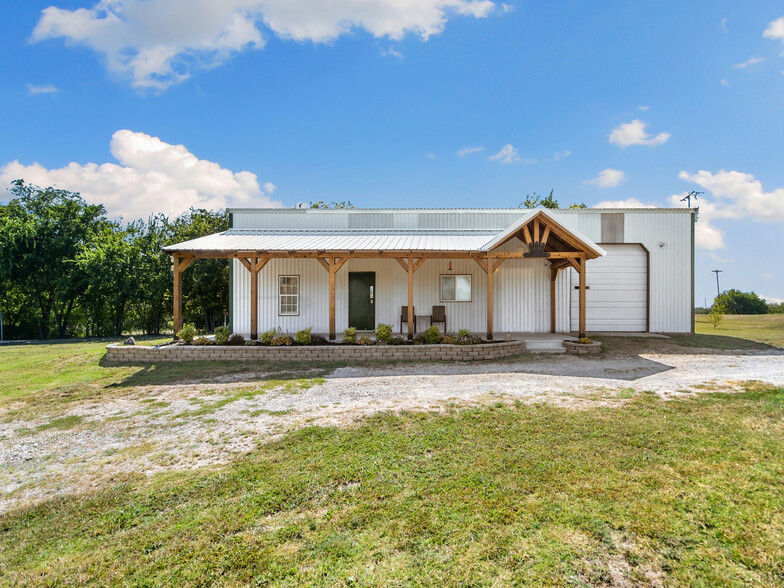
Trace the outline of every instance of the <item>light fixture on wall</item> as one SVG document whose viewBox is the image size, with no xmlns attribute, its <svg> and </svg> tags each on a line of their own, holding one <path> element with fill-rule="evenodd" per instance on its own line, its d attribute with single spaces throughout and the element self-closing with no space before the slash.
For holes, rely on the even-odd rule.
<svg viewBox="0 0 784 588">
<path fill-rule="evenodd" d="M 448 270 L 451 271 L 452 271 L 452 264 L 451 260 L 448 264 Z"/>
<path fill-rule="evenodd" d="M 661 241 L 658 244 L 660 248 L 663 248 L 665 246 L 665 242 Z"/>
</svg>

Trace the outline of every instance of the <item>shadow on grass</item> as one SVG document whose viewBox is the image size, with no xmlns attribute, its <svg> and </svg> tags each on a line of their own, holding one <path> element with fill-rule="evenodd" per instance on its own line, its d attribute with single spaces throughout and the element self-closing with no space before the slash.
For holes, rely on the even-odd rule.
<svg viewBox="0 0 784 588">
<path fill-rule="evenodd" d="M 332 363 L 281 362 L 245 361 L 191 361 L 178 363 L 127 364 L 123 366 L 138 366 L 138 369 L 121 381 L 113 384 L 109 387 L 126 387 L 154 385 L 221 382 L 233 382 L 246 375 L 251 381 L 280 380 L 288 380 L 323 377 L 346 364 Z M 100 367 L 113 368 L 119 366 L 107 363 L 104 355 L 99 362 Z"/>
<path fill-rule="evenodd" d="M 635 355 L 642 353 L 663 353 L 677 355 L 689 355 L 702 352 L 717 355 L 732 355 L 741 352 L 750 352 L 768 355 L 784 355 L 784 349 L 768 344 L 741 338 L 722 335 L 702 334 L 672 335 L 667 339 L 657 339 L 641 337 L 596 337 L 595 339 L 602 342 L 604 353 Z"/>
</svg>

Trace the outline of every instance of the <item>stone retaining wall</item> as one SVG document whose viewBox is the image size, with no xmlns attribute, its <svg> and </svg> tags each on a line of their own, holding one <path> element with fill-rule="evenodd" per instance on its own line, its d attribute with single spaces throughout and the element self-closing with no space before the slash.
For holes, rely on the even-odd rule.
<svg viewBox="0 0 784 588">
<path fill-rule="evenodd" d="M 601 342 L 594 342 L 587 344 L 582 344 L 572 341 L 563 341 L 563 344 L 568 354 L 577 355 L 596 355 L 600 353 L 601 349 Z"/>
<path fill-rule="evenodd" d="M 341 345 L 276 347 L 258 346 L 194 346 L 174 345 L 157 348 L 139 345 L 129 346 L 117 343 L 107 345 L 104 361 L 110 364 L 139 364 L 213 360 L 224 361 L 274 361 L 323 362 L 350 361 L 354 362 L 388 360 L 415 360 L 470 361 L 493 360 L 526 353 L 525 341 L 513 341 L 474 345 L 455 345 L 345 346 Z"/>
</svg>

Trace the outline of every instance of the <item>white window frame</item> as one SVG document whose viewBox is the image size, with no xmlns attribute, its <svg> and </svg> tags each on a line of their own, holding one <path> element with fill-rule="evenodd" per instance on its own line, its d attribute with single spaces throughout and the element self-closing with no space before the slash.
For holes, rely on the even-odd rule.
<svg viewBox="0 0 784 588">
<path fill-rule="evenodd" d="M 441 274 L 439 278 L 439 298 L 441 302 L 471 302 L 473 293 L 472 280 L 472 274 Z M 443 279 L 448 277 L 455 279 L 455 296 L 457 293 L 457 278 L 467 278 L 469 282 L 469 297 L 467 300 L 457 299 L 445 299 L 443 296 Z"/>
<path fill-rule="evenodd" d="M 278 275 L 278 316 L 299 316 L 300 312 L 300 275 Z M 286 278 L 292 278 L 296 279 L 296 293 L 293 294 L 289 293 L 282 293 L 281 290 L 283 286 L 282 280 Z M 296 312 L 283 312 L 282 309 L 284 298 L 289 299 L 293 297 L 296 302 Z"/>
</svg>

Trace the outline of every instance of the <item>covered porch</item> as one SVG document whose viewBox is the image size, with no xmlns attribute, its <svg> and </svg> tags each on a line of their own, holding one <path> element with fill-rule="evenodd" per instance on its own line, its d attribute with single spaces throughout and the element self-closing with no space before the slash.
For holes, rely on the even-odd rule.
<svg viewBox="0 0 784 588">
<path fill-rule="evenodd" d="M 167 247 L 164 252 L 171 254 L 174 279 L 174 327 L 176 333 L 182 326 L 182 272 L 197 259 L 218 258 L 234 260 L 234 266 L 246 274 L 237 283 L 247 284 L 248 297 L 245 301 L 250 337 L 254 339 L 259 335 L 260 296 L 259 285 L 264 268 L 282 264 L 299 264 L 310 272 L 321 271 L 312 281 L 321 284 L 313 293 L 328 318 L 326 329 L 331 340 L 337 337 L 337 315 L 344 310 L 336 306 L 342 294 L 337 282 L 345 279 L 346 267 L 371 267 L 375 264 L 382 269 L 385 279 L 394 283 L 397 299 L 390 303 L 399 315 L 404 302 L 408 338 L 413 339 L 417 317 L 424 309 L 414 304 L 422 292 L 416 292 L 417 276 L 430 266 L 433 273 L 450 271 L 467 271 L 466 266 L 476 267 L 477 300 L 471 300 L 474 313 L 481 302 L 484 321 L 479 329 L 473 320 L 474 331 L 482 330 L 489 341 L 494 339 L 494 317 L 506 317 L 505 313 L 519 312 L 521 305 L 532 304 L 530 300 L 496 295 L 496 283 L 503 273 L 504 263 L 527 261 L 549 276 L 549 305 L 537 301 L 537 311 L 549 311 L 549 332 L 556 332 L 556 282 L 561 271 L 572 267 L 579 273 L 579 334 L 585 334 L 586 315 L 585 300 L 587 261 L 605 254 L 602 249 L 584 237 L 563 227 L 543 210 L 533 210 L 499 234 L 479 230 L 455 231 L 308 231 L 232 230 Z M 460 323 L 449 321 L 452 331 L 463 327 Z M 263 330 L 277 325 L 265 324 Z"/>
</svg>

